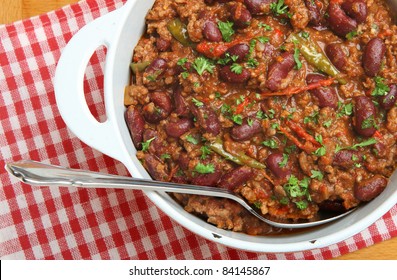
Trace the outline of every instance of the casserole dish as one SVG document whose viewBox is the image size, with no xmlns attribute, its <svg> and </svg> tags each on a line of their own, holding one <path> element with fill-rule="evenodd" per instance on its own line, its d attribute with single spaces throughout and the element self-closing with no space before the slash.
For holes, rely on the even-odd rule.
<svg viewBox="0 0 397 280">
<path fill-rule="evenodd" d="M 134 48 L 145 28 L 145 15 L 155 1 L 139 1 L 129 0 L 124 7 L 96 20 L 82 29 L 73 38 L 65 49 L 59 62 L 55 79 L 56 100 L 61 114 L 68 127 L 84 142 L 94 148 L 120 161 L 126 166 L 133 177 L 142 178 L 150 178 L 148 174 L 135 156 L 136 152 L 124 119 L 125 108 L 123 104 L 124 87 L 129 84 L 129 66 Z M 343 240 L 361 231 L 380 217 L 396 203 L 397 195 L 396 172 L 390 179 L 389 185 L 381 195 L 345 218 L 329 225 L 303 232 L 287 235 L 265 236 L 251 236 L 219 229 L 188 213 L 167 194 L 155 192 L 146 192 L 147 196 L 164 212 L 186 228 L 206 238 L 228 246 L 245 250 L 261 252 L 285 252 L 307 250 L 323 247 Z M 93 52 L 102 44 L 108 48 L 106 61 L 104 88 L 107 120 L 103 122 L 97 122 L 91 114 L 85 101 L 83 86 L 84 71 Z"/>
</svg>

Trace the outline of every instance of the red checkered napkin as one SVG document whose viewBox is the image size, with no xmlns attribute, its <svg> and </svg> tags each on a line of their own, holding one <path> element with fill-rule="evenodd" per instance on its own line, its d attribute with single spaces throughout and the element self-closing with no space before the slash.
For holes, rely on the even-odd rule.
<svg viewBox="0 0 397 280">
<path fill-rule="evenodd" d="M 0 196 L 0 255 L 2 259 L 329 259 L 373 244 L 397 235 L 397 206 L 366 230 L 343 242 L 321 249 L 302 252 L 279 254 L 259 254 L 236 250 L 205 240 L 180 226 L 163 213 L 139 191 L 109 190 L 98 189 L 94 190 L 60 188 L 34 187 L 19 183 L 16 179 L 10 177 L 3 168 L 6 162 L 30 159 L 77 168 L 123 175 L 129 174 L 122 164 L 86 146 L 69 131 L 62 120 L 56 106 L 53 87 L 53 79 L 57 61 L 68 40 L 85 24 L 123 5 L 124 0 L 86 0 L 54 12 L 5 26 L 0 26 L 0 59 L 1 63 L 0 78 L 0 177 L 1 181 Z M 91 110 L 100 117 L 104 115 L 102 103 L 103 74 L 102 69 L 106 50 L 99 49 L 93 56 L 86 72 L 85 90 Z"/>
</svg>

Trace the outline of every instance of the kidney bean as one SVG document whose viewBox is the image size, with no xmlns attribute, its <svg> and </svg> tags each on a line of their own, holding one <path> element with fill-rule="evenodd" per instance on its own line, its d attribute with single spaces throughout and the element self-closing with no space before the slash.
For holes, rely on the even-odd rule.
<svg viewBox="0 0 397 280">
<path fill-rule="evenodd" d="M 204 174 L 200 174 L 193 178 L 192 177 L 191 184 L 195 185 L 206 186 L 212 186 L 212 187 L 216 186 L 222 175 L 220 171 L 216 170 L 215 171 L 214 173 Z"/>
<path fill-rule="evenodd" d="M 266 164 L 276 177 L 281 178 L 285 178 L 291 174 L 291 170 L 286 166 L 285 167 L 281 167 L 280 164 L 283 160 L 283 154 L 281 153 L 273 153 L 268 156 L 266 160 Z"/>
<path fill-rule="evenodd" d="M 225 53 L 229 54 L 230 56 L 234 56 L 238 57 L 235 62 L 242 62 L 248 57 L 250 49 L 249 45 L 245 43 L 239 43 L 241 44 L 237 44 L 227 49 L 227 50 Z"/>
<path fill-rule="evenodd" d="M 168 175 L 166 172 L 164 164 L 154 156 L 148 153 L 146 153 L 144 157 L 144 162 L 147 167 L 147 169 L 152 178 L 156 180 L 163 181 L 167 179 Z"/>
<path fill-rule="evenodd" d="M 160 157 L 163 149 L 164 148 L 163 141 L 159 136 L 158 132 L 152 129 L 146 129 L 143 134 L 143 142 L 150 141 L 148 140 L 153 139 L 150 143 L 149 147 L 149 151 L 150 153 L 159 157 Z"/>
<path fill-rule="evenodd" d="M 335 34 L 339 36 L 344 37 L 350 32 L 351 32 L 357 28 L 357 24 L 356 20 L 352 19 L 353 18 L 348 17 L 341 7 L 336 3 L 331 2 L 328 7 L 328 13 L 329 15 L 328 20 L 330 27 Z"/>
<path fill-rule="evenodd" d="M 386 48 L 385 44 L 381 38 L 375 37 L 368 42 L 364 50 L 362 58 L 362 64 L 365 72 L 367 76 L 372 77 L 376 76 L 380 69 L 383 58 L 385 56 Z"/>
<path fill-rule="evenodd" d="M 227 82 L 234 83 L 244 83 L 249 79 L 251 74 L 250 73 L 248 69 L 243 68 L 241 73 L 239 74 L 236 73 L 231 70 L 231 66 L 229 65 L 225 65 L 227 66 L 223 66 L 219 71 L 219 75 L 222 80 Z"/>
<path fill-rule="evenodd" d="M 270 11 L 270 4 L 278 1 L 276 0 L 244 0 L 244 3 L 250 12 L 254 15 L 258 15 L 266 13 Z"/>
<path fill-rule="evenodd" d="M 375 125 L 376 115 L 376 110 L 371 98 L 366 96 L 355 97 L 355 105 L 354 109 L 355 117 L 355 121 L 353 124 L 356 132 L 361 135 L 369 137 L 373 135 L 376 131 Z"/>
<path fill-rule="evenodd" d="M 378 140 L 378 142 L 373 145 L 373 149 L 372 150 L 376 157 L 379 158 L 383 158 L 387 156 L 388 150 L 385 144 Z"/>
<path fill-rule="evenodd" d="M 342 71 L 343 71 L 347 61 L 347 56 L 341 44 L 337 43 L 331 43 L 325 47 L 325 50 L 326 54 L 336 68 Z"/>
<path fill-rule="evenodd" d="M 323 201 L 318 205 L 321 211 L 326 211 L 341 213 L 346 212 L 346 209 L 343 205 L 343 201 L 335 200 L 326 200 L 324 201 Z"/>
<path fill-rule="evenodd" d="M 361 181 L 355 184 L 354 189 L 354 194 L 355 198 L 361 201 L 369 201 L 373 199 L 379 195 L 385 188 L 387 186 L 388 180 L 384 177 L 378 174 L 370 178 Z"/>
<path fill-rule="evenodd" d="M 320 108 L 328 107 L 336 109 L 338 105 L 338 98 L 335 87 L 320 87 L 309 91 L 311 93 L 318 99 L 318 104 Z M 307 85 L 318 82 L 322 80 L 326 79 L 326 77 L 320 74 L 308 74 L 306 78 Z"/>
<path fill-rule="evenodd" d="M 135 149 L 142 149 L 143 135 L 144 128 L 145 124 L 145 121 L 141 114 L 137 109 L 132 106 L 129 106 L 126 112 L 126 117 L 127 125 L 131 134 L 132 139 L 135 147 L 137 148 Z"/>
<path fill-rule="evenodd" d="M 182 152 L 179 154 L 178 161 L 177 161 L 180 168 L 185 171 L 188 170 L 189 166 L 189 164 L 190 160 L 188 154 L 186 152 Z"/>
<path fill-rule="evenodd" d="M 205 105 L 198 107 L 194 105 L 190 108 L 193 114 L 196 118 L 196 120 L 198 124 L 204 131 L 216 136 L 220 133 L 221 127 L 221 125 L 217 116 L 215 112 L 210 108 L 209 108 Z"/>
<path fill-rule="evenodd" d="M 167 93 L 158 91 L 159 92 L 154 92 L 150 93 L 149 97 L 152 102 L 148 104 L 143 107 L 143 115 L 146 121 L 150 123 L 156 123 L 168 117 L 172 110 L 172 105 L 171 100 Z"/>
<path fill-rule="evenodd" d="M 222 41 L 222 35 L 216 23 L 212 21 L 208 21 L 204 24 L 203 33 L 204 37 L 209 41 L 214 42 L 218 42 Z"/>
<path fill-rule="evenodd" d="M 157 58 L 153 60 L 145 70 L 146 73 L 151 74 L 156 74 L 154 75 L 159 76 L 163 73 L 164 73 L 167 67 L 167 62 L 165 59 L 159 58 Z"/>
<path fill-rule="evenodd" d="M 321 12 L 319 7 L 316 5 L 315 1 L 311 0 L 305 0 L 305 5 L 308 10 L 310 24 L 314 26 L 319 26 L 321 22 L 322 18 Z"/>
<path fill-rule="evenodd" d="M 182 118 L 175 121 L 171 121 L 165 125 L 165 130 L 167 134 L 168 135 L 175 138 L 178 138 L 187 132 L 193 127 L 193 123 L 192 120 L 186 118 Z"/>
<path fill-rule="evenodd" d="M 232 129 L 230 133 L 230 136 L 236 141 L 243 141 L 251 139 L 254 135 L 260 132 L 261 132 L 261 124 L 259 120 L 255 118 L 251 119 L 247 118 L 245 118 L 242 123 L 241 125 L 235 125 Z"/>
<path fill-rule="evenodd" d="M 342 3 L 341 7 L 346 13 L 348 15 L 354 19 L 359 23 L 364 23 L 367 17 L 367 6 L 364 0 L 346 0 Z"/>
<path fill-rule="evenodd" d="M 249 10 L 243 5 L 242 5 L 237 4 L 232 6 L 230 10 L 231 16 L 231 21 L 234 22 L 234 26 L 238 28 L 244 28 L 250 25 L 251 19 L 252 21 L 252 16 Z"/>
<path fill-rule="evenodd" d="M 227 173 L 222 176 L 218 185 L 222 188 L 225 188 L 231 190 L 235 189 L 237 187 L 242 185 L 252 177 L 254 172 L 253 172 L 252 168 L 251 168 L 247 166 L 240 166 Z"/>
<path fill-rule="evenodd" d="M 189 115 L 189 108 L 185 100 L 182 95 L 182 91 L 181 87 L 178 86 L 174 91 L 173 94 L 174 108 L 175 106 L 174 112 L 179 116 L 183 116 L 185 117 Z"/>
<path fill-rule="evenodd" d="M 295 61 L 293 56 L 291 53 L 285 52 L 281 54 L 282 61 L 277 61 L 270 65 L 268 71 L 268 79 L 266 83 L 266 85 L 270 90 L 275 91 L 280 90 L 282 87 L 282 80 L 286 78 L 291 70 L 293 69 L 295 65 Z"/>
<path fill-rule="evenodd" d="M 265 43 L 263 47 L 262 57 L 266 59 L 271 59 L 273 56 L 276 50 L 276 48 L 269 42 L 267 43 Z"/>
<path fill-rule="evenodd" d="M 351 150 L 341 150 L 334 155 L 333 160 L 333 165 L 347 169 L 351 168 L 355 163 L 359 163 L 362 162 L 362 158 L 359 152 Z"/>
<path fill-rule="evenodd" d="M 392 109 L 395 104 L 396 104 L 397 98 L 397 84 L 393 84 L 389 86 L 390 90 L 387 94 L 381 97 L 380 101 L 380 105 L 386 110 Z"/>
<path fill-rule="evenodd" d="M 169 49 L 171 45 L 171 41 L 169 40 L 167 40 L 163 38 L 159 37 L 158 39 L 157 37 L 156 43 L 156 47 L 160 52 L 164 52 L 168 50 Z"/>
</svg>

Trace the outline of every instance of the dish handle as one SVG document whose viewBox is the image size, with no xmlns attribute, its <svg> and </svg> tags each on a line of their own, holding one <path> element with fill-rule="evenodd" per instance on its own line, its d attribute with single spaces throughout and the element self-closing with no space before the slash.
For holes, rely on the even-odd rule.
<svg viewBox="0 0 397 280">
<path fill-rule="evenodd" d="M 73 36 L 64 49 L 58 63 L 55 74 L 54 85 L 56 102 L 61 116 L 69 129 L 82 141 L 93 148 L 113 158 L 118 159 L 123 158 L 119 145 L 115 139 L 117 132 L 117 125 L 114 124 L 115 120 L 110 119 L 108 115 L 106 121 L 102 122 L 97 121 L 91 113 L 86 101 L 84 91 L 84 77 L 87 66 L 92 55 L 99 47 L 103 46 L 107 47 L 109 53 L 118 23 L 122 17 L 124 6 L 96 19 L 83 27 Z M 105 99 L 106 97 L 106 80 L 105 82 Z M 109 57 L 110 56 L 106 56 L 106 64 Z"/>
</svg>

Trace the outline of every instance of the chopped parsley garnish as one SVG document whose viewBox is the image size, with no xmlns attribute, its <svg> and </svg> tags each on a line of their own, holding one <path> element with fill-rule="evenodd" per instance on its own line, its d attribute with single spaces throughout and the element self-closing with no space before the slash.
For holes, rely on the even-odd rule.
<svg viewBox="0 0 397 280">
<path fill-rule="evenodd" d="M 287 154 L 283 154 L 283 160 L 277 164 L 282 168 L 285 167 L 287 165 L 288 161 L 289 158 Z"/>
<path fill-rule="evenodd" d="M 233 22 L 229 22 L 229 21 L 226 22 L 218 21 L 218 27 L 222 35 L 224 41 L 229 42 L 231 41 L 231 37 L 233 36 L 235 32 L 233 29 Z"/>
<path fill-rule="evenodd" d="M 288 17 L 292 17 L 291 16 L 288 11 L 289 7 L 288 6 L 284 4 L 284 0 L 278 0 L 276 4 L 275 2 L 270 4 L 270 8 L 274 15 L 277 16 L 286 14 Z"/>
<path fill-rule="evenodd" d="M 193 104 L 197 107 L 200 107 L 204 105 L 204 103 L 200 101 L 195 98 L 192 98 L 192 100 Z"/>
<path fill-rule="evenodd" d="M 205 159 L 209 156 L 207 155 L 210 155 L 212 151 L 211 150 L 208 146 L 203 146 L 200 148 L 201 154 L 202 152 L 201 157 L 201 159 Z"/>
<path fill-rule="evenodd" d="M 274 139 L 270 139 L 262 142 L 263 145 L 272 149 L 276 149 L 278 148 L 278 144 Z"/>
<path fill-rule="evenodd" d="M 166 154 L 162 154 L 161 156 L 162 157 L 160 158 L 164 160 L 165 159 L 170 159 L 171 158 L 170 154 L 164 153 Z"/>
<path fill-rule="evenodd" d="M 273 109 L 269 109 L 268 112 L 268 114 L 267 114 L 270 119 L 273 119 L 275 114 L 275 110 Z"/>
<path fill-rule="evenodd" d="M 354 30 L 346 34 L 346 39 L 351 40 L 358 35 L 358 34 L 357 30 Z"/>
<path fill-rule="evenodd" d="M 253 203 L 254 206 L 259 209 L 261 208 L 262 204 L 260 201 L 257 201 Z"/>
<path fill-rule="evenodd" d="M 377 142 L 378 141 L 374 138 L 370 138 L 362 142 L 355 144 L 352 146 L 344 147 L 340 147 L 338 144 L 335 149 L 335 153 L 336 153 L 342 150 L 356 150 L 360 147 L 364 147 L 376 144 Z"/>
<path fill-rule="evenodd" d="M 242 95 L 240 95 L 239 98 L 236 99 L 236 105 L 238 105 L 244 102 L 245 101 L 245 97 Z"/>
<path fill-rule="evenodd" d="M 261 37 L 257 37 L 257 39 L 259 42 L 264 44 L 265 43 L 269 42 L 270 38 L 269 40 L 269 37 L 259 36 Z"/>
<path fill-rule="evenodd" d="M 197 58 L 196 58 L 192 66 L 197 72 L 200 76 L 206 71 L 210 73 L 213 73 L 214 65 L 211 61 L 203 57 L 199 57 Z"/>
<path fill-rule="evenodd" d="M 236 123 L 237 124 L 241 125 L 243 120 L 243 117 L 239 114 L 235 115 L 232 116 L 232 121 Z"/>
<path fill-rule="evenodd" d="M 234 62 L 238 60 L 239 56 L 235 55 L 230 55 L 230 53 L 226 52 L 223 58 L 217 60 L 217 63 L 223 65 L 225 65 L 229 63 L 230 62 Z"/>
<path fill-rule="evenodd" d="M 371 94 L 373 96 L 383 96 L 387 94 L 390 90 L 390 89 L 384 82 L 384 78 L 377 76 L 375 78 L 374 76 L 375 88 Z"/>
<path fill-rule="evenodd" d="M 282 197 L 279 201 L 281 204 L 286 205 L 290 202 L 289 201 L 288 197 Z"/>
<path fill-rule="evenodd" d="M 151 83 L 152 82 L 156 81 L 157 77 L 156 75 L 148 75 L 147 77 L 147 81 L 148 79 Z"/>
<path fill-rule="evenodd" d="M 252 127 L 254 120 L 250 118 L 247 118 L 247 122 L 248 126 Z"/>
<path fill-rule="evenodd" d="M 271 31 L 272 29 L 273 28 L 269 25 L 261 22 L 257 25 L 261 28 L 263 28 L 267 31 Z"/>
<path fill-rule="evenodd" d="M 341 117 L 345 115 L 348 116 L 352 115 L 353 111 L 353 104 L 351 103 L 344 104 L 340 102 L 339 101 L 338 106 L 339 112 L 337 113 L 337 117 Z"/>
<path fill-rule="evenodd" d="M 328 128 L 331 126 L 332 122 L 332 120 L 327 120 L 329 121 L 325 121 L 323 124 L 323 127 Z"/>
<path fill-rule="evenodd" d="M 232 67 L 230 68 L 233 73 L 237 74 L 241 74 L 243 70 L 243 67 L 240 65 L 236 63 L 234 63 L 230 66 Z"/>
<path fill-rule="evenodd" d="M 311 170 L 311 175 L 312 173 L 311 178 L 313 179 L 317 179 L 321 181 L 323 178 L 324 177 L 321 171 L 315 170 Z"/>
<path fill-rule="evenodd" d="M 297 147 L 296 145 L 290 145 L 292 146 L 288 146 L 284 148 L 284 151 L 289 154 L 290 154 L 295 151 L 296 151 Z"/>
<path fill-rule="evenodd" d="M 177 61 L 177 65 L 181 66 L 184 70 L 186 70 L 185 63 L 187 62 L 187 58 L 181 58 Z"/>
<path fill-rule="evenodd" d="M 308 202 L 304 200 L 300 201 L 298 201 L 294 202 L 296 206 L 299 210 L 303 210 L 307 208 L 308 206 Z"/>
<path fill-rule="evenodd" d="M 296 69 L 298 70 L 302 68 L 302 63 L 299 58 L 299 56 L 300 52 L 298 48 L 295 47 L 294 50 L 294 55 L 293 55 L 296 65 Z"/>
<path fill-rule="evenodd" d="M 157 137 L 152 137 L 154 138 L 149 139 L 146 141 L 142 142 L 142 151 L 144 152 L 148 150 L 151 142 Z"/>
<path fill-rule="evenodd" d="M 221 108 L 219 109 L 221 109 L 221 113 L 224 114 L 231 113 L 232 111 L 231 106 L 227 104 L 223 103 L 225 104 L 222 104 Z"/>
<path fill-rule="evenodd" d="M 377 126 L 375 119 L 373 115 L 371 115 L 362 122 L 361 127 L 363 129 L 376 128 L 377 130 L 378 126 L 378 124 Z"/>
<path fill-rule="evenodd" d="M 189 76 L 189 73 L 186 71 L 185 71 L 181 73 L 182 78 L 185 79 Z"/>
<path fill-rule="evenodd" d="M 312 115 L 304 117 L 304 124 L 311 123 L 309 122 L 318 123 L 319 116 L 319 112 L 317 111 L 315 111 Z"/>
<path fill-rule="evenodd" d="M 250 57 L 253 53 L 255 49 L 256 43 L 256 39 L 254 38 L 250 40 L 249 45 L 250 49 L 249 47 L 249 55 Z"/>
<path fill-rule="evenodd" d="M 247 61 L 247 67 L 252 68 L 256 68 L 259 64 L 259 62 L 254 58 L 249 58 Z"/>
<path fill-rule="evenodd" d="M 187 135 L 185 139 L 187 139 L 185 140 L 195 145 L 197 145 L 199 142 L 199 140 L 198 140 L 194 137 L 191 135 Z"/>
<path fill-rule="evenodd" d="M 206 174 L 213 173 L 215 172 L 215 168 L 213 164 L 207 164 L 207 165 L 200 163 L 198 163 L 195 167 L 194 171 L 195 171 L 201 174 Z"/>
<path fill-rule="evenodd" d="M 289 198 L 296 198 L 300 197 L 305 198 L 310 201 L 311 201 L 311 199 L 309 191 L 309 186 L 310 178 L 306 177 L 300 181 L 299 180 L 296 176 L 292 175 L 291 175 L 288 180 L 288 181 L 283 187 L 287 194 Z"/>
<path fill-rule="evenodd" d="M 303 31 L 300 33 L 303 38 L 308 39 L 310 36 L 311 35 L 307 32 Z"/>
<path fill-rule="evenodd" d="M 324 156 L 326 153 L 326 148 L 323 146 L 317 149 L 317 150 L 313 152 L 313 154 L 319 157 Z"/>
</svg>

